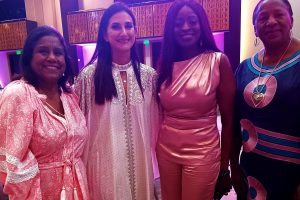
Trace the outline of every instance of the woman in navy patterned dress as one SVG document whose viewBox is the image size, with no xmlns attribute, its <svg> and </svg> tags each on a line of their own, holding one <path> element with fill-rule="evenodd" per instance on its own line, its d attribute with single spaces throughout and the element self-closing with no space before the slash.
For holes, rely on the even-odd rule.
<svg viewBox="0 0 300 200">
<path fill-rule="evenodd" d="M 291 31 L 293 24 L 293 13 L 290 3 L 286 0 L 261 0 L 257 5 L 253 14 L 253 22 L 256 36 L 260 38 L 264 45 L 264 49 L 242 62 L 236 72 L 237 89 L 236 104 L 236 120 L 240 126 L 236 126 L 234 142 L 235 144 L 232 152 L 231 165 L 233 185 L 240 199 L 273 200 L 287 200 L 300 199 L 299 193 L 300 189 L 300 41 L 292 36 Z M 243 150 L 239 163 L 239 153 L 242 144 Z"/>
</svg>

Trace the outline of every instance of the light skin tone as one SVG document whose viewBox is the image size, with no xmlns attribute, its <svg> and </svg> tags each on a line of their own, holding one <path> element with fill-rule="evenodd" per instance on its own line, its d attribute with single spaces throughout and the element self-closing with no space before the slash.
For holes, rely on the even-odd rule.
<svg viewBox="0 0 300 200">
<path fill-rule="evenodd" d="M 112 16 L 109 21 L 108 26 L 105 37 L 105 40 L 110 44 L 112 52 L 112 59 L 114 63 L 122 65 L 129 63 L 131 59 L 131 49 L 135 42 L 136 38 L 136 30 L 133 21 L 131 17 L 127 12 L 123 11 L 117 13 L 113 15 Z M 125 71 L 121 71 L 120 73 L 122 80 L 125 92 L 126 98 L 127 96 L 127 75 Z"/>
<path fill-rule="evenodd" d="M 228 58 L 224 55 L 222 55 L 220 62 L 219 68 L 220 72 L 220 81 L 219 85 L 217 89 L 217 103 L 218 103 L 221 116 L 222 127 L 221 154 L 221 161 L 220 170 L 228 170 L 232 134 L 233 114 L 234 101 L 235 91 L 235 84 L 234 77 Z M 175 41 L 179 47 L 180 51 L 179 57 L 184 60 L 194 57 L 202 52 L 200 44 L 201 33 L 201 29 L 198 17 L 191 8 L 185 6 L 180 9 L 176 18 L 174 30 Z M 224 182 L 220 184 L 220 191 L 229 191 L 230 187 L 230 180 L 223 180 Z"/>
<path fill-rule="evenodd" d="M 110 43 L 111 48 L 112 52 L 112 61 L 118 64 L 126 64 L 130 62 L 130 51 L 135 42 L 136 36 L 136 30 L 134 26 L 133 21 L 131 17 L 127 12 L 123 11 L 117 13 L 113 15 L 112 16 L 109 21 L 108 26 L 106 33 L 105 40 Z"/>
<path fill-rule="evenodd" d="M 53 36 L 44 36 L 37 41 L 36 45 L 33 50 L 33 53 L 31 61 L 31 66 L 36 76 L 37 80 L 37 88 L 36 88 L 39 93 L 47 95 L 47 103 L 49 104 L 59 112 L 63 114 L 64 110 L 60 98 L 60 93 L 59 88 L 57 82 L 62 76 L 64 72 L 66 67 L 65 60 L 65 53 L 63 47 L 60 42 L 58 38 Z M 57 115 L 54 111 L 53 113 Z"/>
</svg>

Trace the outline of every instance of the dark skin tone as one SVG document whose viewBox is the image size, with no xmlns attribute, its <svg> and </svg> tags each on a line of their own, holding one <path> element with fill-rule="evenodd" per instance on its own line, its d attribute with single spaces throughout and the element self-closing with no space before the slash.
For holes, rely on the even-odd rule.
<svg viewBox="0 0 300 200">
<path fill-rule="evenodd" d="M 295 51 L 294 47 L 297 42 L 295 38 L 290 38 L 290 31 L 293 26 L 293 18 L 288 11 L 286 5 L 279 0 L 268 0 L 261 4 L 256 20 L 254 28 L 256 36 L 260 37 L 265 47 L 265 51 L 264 60 L 261 52 L 259 58 L 262 63 L 263 59 L 263 64 L 269 66 L 274 66 L 278 63 L 278 59 L 282 57 L 282 61 L 286 58 L 291 56 Z M 286 53 L 282 56 L 286 49 L 287 49 Z"/>
<path fill-rule="evenodd" d="M 60 97 L 60 92 L 57 86 L 54 86 L 50 88 L 48 87 L 44 87 L 40 85 L 39 86 L 37 89 L 37 90 L 40 94 L 44 94 L 47 95 L 47 99 L 46 102 L 52 106 L 55 110 L 62 114 L 64 114 L 64 111 L 62 103 Z M 60 115 L 50 108 L 53 114 L 58 115 L 62 117 L 61 115 Z"/>
<path fill-rule="evenodd" d="M 229 160 L 230 154 L 231 138 L 232 140 L 233 116 L 234 99 L 235 93 L 235 84 L 234 77 L 229 61 L 227 57 L 223 55 L 221 59 L 219 67 L 220 71 L 220 82 L 219 86 L 217 90 L 217 101 L 219 106 L 219 110 L 221 115 L 222 128 L 221 137 L 222 137 L 221 142 L 221 163 L 220 170 L 223 171 L 228 170 Z M 230 191 L 231 187 L 231 181 L 229 175 L 223 178 L 219 178 L 216 186 L 216 190 L 220 193 L 216 196 L 219 198 Z M 193 52 L 190 51 L 191 55 L 199 55 L 202 51 L 199 47 L 199 49 L 195 48 Z M 186 53 L 181 54 L 181 58 L 186 58 L 188 59 L 192 57 Z"/>
<path fill-rule="evenodd" d="M 221 115 L 222 128 L 221 137 L 221 164 L 220 168 L 222 172 L 228 169 L 232 136 L 233 122 L 233 109 L 234 105 L 235 87 L 235 83 L 234 78 L 229 61 L 227 57 L 223 55 L 219 66 L 220 72 L 220 82 L 219 86 L 217 90 L 217 101 L 219 106 L 219 110 Z M 219 177 L 216 187 L 216 191 L 219 191 L 220 197 L 224 194 L 226 194 L 230 191 L 231 187 L 231 181 L 229 175 L 224 177 Z"/>
<path fill-rule="evenodd" d="M 200 46 L 201 28 L 199 22 L 198 16 L 192 11 L 192 9 L 187 6 L 184 6 L 179 12 L 177 16 L 175 21 L 174 32 L 175 39 L 178 51 L 177 58 L 179 60 L 186 60 L 200 54 L 202 52 L 202 48 Z"/>
<path fill-rule="evenodd" d="M 219 106 L 220 114 L 221 112 L 222 131 L 221 135 L 224 137 L 221 142 L 222 149 L 221 150 L 222 154 L 221 161 L 221 170 L 226 170 L 228 169 L 229 155 L 230 150 L 231 149 L 227 148 L 231 146 L 232 131 L 233 117 L 232 119 L 233 113 L 233 109 L 235 90 L 235 83 L 234 78 L 229 61 L 227 57 L 223 55 L 221 59 L 220 66 L 220 82 L 219 86 L 217 90 L 217 101 Z"/>
<path fill-rule="evenodd" d="M 247 192 L 248 188 L 247 184 L 247 180 L 240 165 L 239 164 L 239 157 L 242 144 L 242 139 L 240 131 L 241 128 L 239 124 L 239 120 L 234 120 L 234 133 L 232 145 L 232 149 L 231 150 L 232 152 L 230 160 L 231 176 L 232 182 L 234 189 L 240 199 L 244 200 L 248 199 L 247 198 Z"/>
<path fill-rule="evenodd" d="M 232 149 L 232 152 L 230 160 L 231 166 L 231 172 L 232 176 L 231 177 L 233 185 L 234 188 L 236 192 L 241 198 L 242 199 L 246 199 L 248 186 L 247 185 L 247 181 L 243 171 L 239 164 L 239 153 L 241 149 L 242 145 L 242 140 L 240 130 L 240 126 L 238 120 L 235 120 L 234 125 L 234 129 L 235 129 L 234 133 Z M 300 49 L 300 42 L 298 39 L 294 38 L 293 37 L 291 45 L 289 49 L 283 59 L 287 58 L 294 54 L 294 53 Z M 264 65 L 270 66 L 274 66 L 278 63 L 278 59 L 281 55 L 275 60 L 273 56 L 270 56 L 268 60 L 266 54 L 264 61 Z M 297 198 L 295 197 L 296 200 L 300 199 L 300 185 L 299 185 L 297 190 L 296 191 Z M 260 63 L 262 60 L 262 56 L 260 56 Z"/>
<path fill-rule="evenodd" d="M 62 46 L 60 42 L 57 37 L 51 36 L 45 36 L 40 38 L 34 48 L 32 57 L 31 61 L 31 65 L 32 69 L 36 75 L 37 83 L 36 88 L 39 93 L 47 96 L 46 102 L 50 105 L 45 104 L 52 112 L 52 113 L 61 117 L 64 117 L 64 111 L 62 103 L 60 97 L 60 92 L 58 84 L 58 81 L 62 76 L 65 70 L 65 57 L 64 59 L 65 54 Z"/>
<path fill-rule="evenodd" d="M 293 17 L 289 14 L 287 6 L 283 2 L 279 0 L 265 0 L 260 6 L 257 12 L 257 16 L 254 27 L 256 36 L 260 38 L 264 44 L 265 50 L 264 60 L 263 57 L 263 51 L 259 53 L 259 59 L 261 63 L 263 60 L 263 65 L 268 66 L 272 68 L 278 64 L 278 62 L 284 60 L 292 55 L 300 49 L 300 42 L 297 38 L 290 37 L 290 31 L 293 26 Z M 243 199 L 247 199 L 247 181 L 242 169 L 239 164 L 239 157 L 242 144 L 242 140 L 240 130 L 239 118 L 234 121 L 234 137 L 233 141 L 231 159 L 230 157 L 231 166 L 232 180 L 234 188 L 237 194 Z M 298 186 L 298 189 L 295 193 L 295 199 L 300 199 L 300 186 Z M 287 50 L 286 53 L 282 54 Z"/>
<path fill-rule="evenodd" d="M 266 46 L 266 51 L 263 65 L 270 66 L 275 66 L 278 62 L 278 58 L 280 58 L 282 54 L 282 52 L 284 52 L 288 45 L 288 43 L 287 43 L 277 49 L 273 49 L 270 47 L 269 51 Z M 300 41 L 296 38 L 292 38 L 291 43 L 285 55 L 283 56 L 282 60 L 283 60 L 291 56 L 297 51 L 299 50 L 300 46 Z M 259 56 L 259 59 L 261 63 L 262 61 L 262 52 Z M 275 54 L 275 56 L 271 53 L 274 52 Z M 283 50 L 280 52 L 279 49 Z M 280 53 L 278 53 L 279 51 Z M 289 40 L 288 41 L 289 43 Z"/>
<path fill-rule="evenodd" d="M 217 101 L 219 108 L 221 116 L 222 127 L 221 138 L 221 163 L 220 168 L 221 172 L 228 170 L 229 161 L 230 153 L 230 149 L 232 137 L 233 119 L 233 113 L 235 90 L 235 82 L 234 77 L 228 58 L 224 55 L 222 55 L 220 62 L 219 68 L 220 72 L 220 81 L 219 85 L 217 89 Z M 176 18 L 174 30 L 176 43 L 179 51 L 176 58 L 180 60 L 186 60 L 196 56 L 200 54 L 206 50 L 201 48 L 201 29 L 197 15 L 188 7 L 184 6 L 179 12 Z M 219 176 L 216 187 L 215 197 L 219 199 L 225 194 L 229 192 L 231 188 L 231 181 L 229 176 L 223 177 Z"/>
</svg>

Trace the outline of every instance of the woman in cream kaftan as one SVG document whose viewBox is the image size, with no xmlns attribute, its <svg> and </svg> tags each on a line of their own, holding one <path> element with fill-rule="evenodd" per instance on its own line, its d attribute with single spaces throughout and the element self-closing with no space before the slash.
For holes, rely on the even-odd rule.
<svg viewBox="0 0 300 200">
<path fill-rule="evenodd" d="M 150 67 L 139 63 L 137 53 L 135 52 L 136 32 L 136 23 L 135 18 L 132 12 L 125 4 L 119 3 L 115 3 L 106 9 L 101 19 L 97 44 L 93 55 L 90 62 L 80 73 L 75 83 L 75 90 L 79 96 L 80 100 L 80 105 L 85 115 L 89 132 L 89 140 L 84 152 L 84 160 L 87 170 L 87 174 L 91 200 L 152 200 L 154 196 L 152 161 L 151 155 L 156 155 L 150 150 L 155 148 L 156 137 L 151 133 L 155 133 L 155 127 L 154 123 L 157 115 L 154 87 L 155 71 Z"/>
<path fill-rule="evenodd" d="M 38 93 L 34 87 L 23 80 L 19 80 L 11 83 L 5 88 L 0 98 L 0 180 L 4 185 L 4 191 L 13 200 L 27 199 L 32 200 L 56 200 L 60 199 L 61 192 L 64 186 L 65 190 L 66 199 L 73 199 L 73 190 L 76 188 L 79 199 L 88 199 L 88 195 L 87 184 L 84 165 L 80 157 L 82 154 L 87 135 L 85 120 L 78 106 L 77 98 L 74 94 L 70 93 L 61 92 L 61 99 L 65 113 L 65 118 L 53 114 L 49 108 L 44 103 L 47 97 Z"/>
<path fill-rule="evenodd" d="M 154 198 L 153 178 L 151 156 L 150 148 L 152 131 L 155 127 L 154 123 L 156 106 L 153 88 L 155 71 L 151 68 L 145 65 L 141 65 L 140 71 L 144 98 L 142 95 L 134 75 L 132 65 L 121 66 L 113 65 L 112 71 L 118 97 L 114 97 L 111 102 L 107 101 L 102 105 L 95 104 L 95 94 L 93 78 L 96 66 L 93 64 L 86 67 L 80 74 L 75 84 L 76 91 L 79 95 L 80 99 L 80 105 L 86 117 L 89 131 L 89 141 L 85 153 L 85 160 L 87 164 L 87 172 L 90 194 L 91 199 L 100 200 L 149 200 Z M 120 71 L 127 71 L 127 100 L 126 98 L 120 74 Z M 156 137 L 152 137 L 153 145 Z"/>
</svg>

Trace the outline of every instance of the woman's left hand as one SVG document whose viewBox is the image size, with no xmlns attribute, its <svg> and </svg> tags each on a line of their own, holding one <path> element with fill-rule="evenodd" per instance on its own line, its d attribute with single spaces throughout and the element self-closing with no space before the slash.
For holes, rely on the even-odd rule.
<svg viewBox="0 0 300 200">
<path fill-rule="evenodd" d="M 215 200 L 219 200 L 221 199 L 223 195 L 228 195 L 232 187 L 232 183 L 231 181 L 230 174 L 229 170 L 225 170 L 227 171 L 221 171 L 218 177 L 215 189 L 214 198 Z"/>
</svg>

